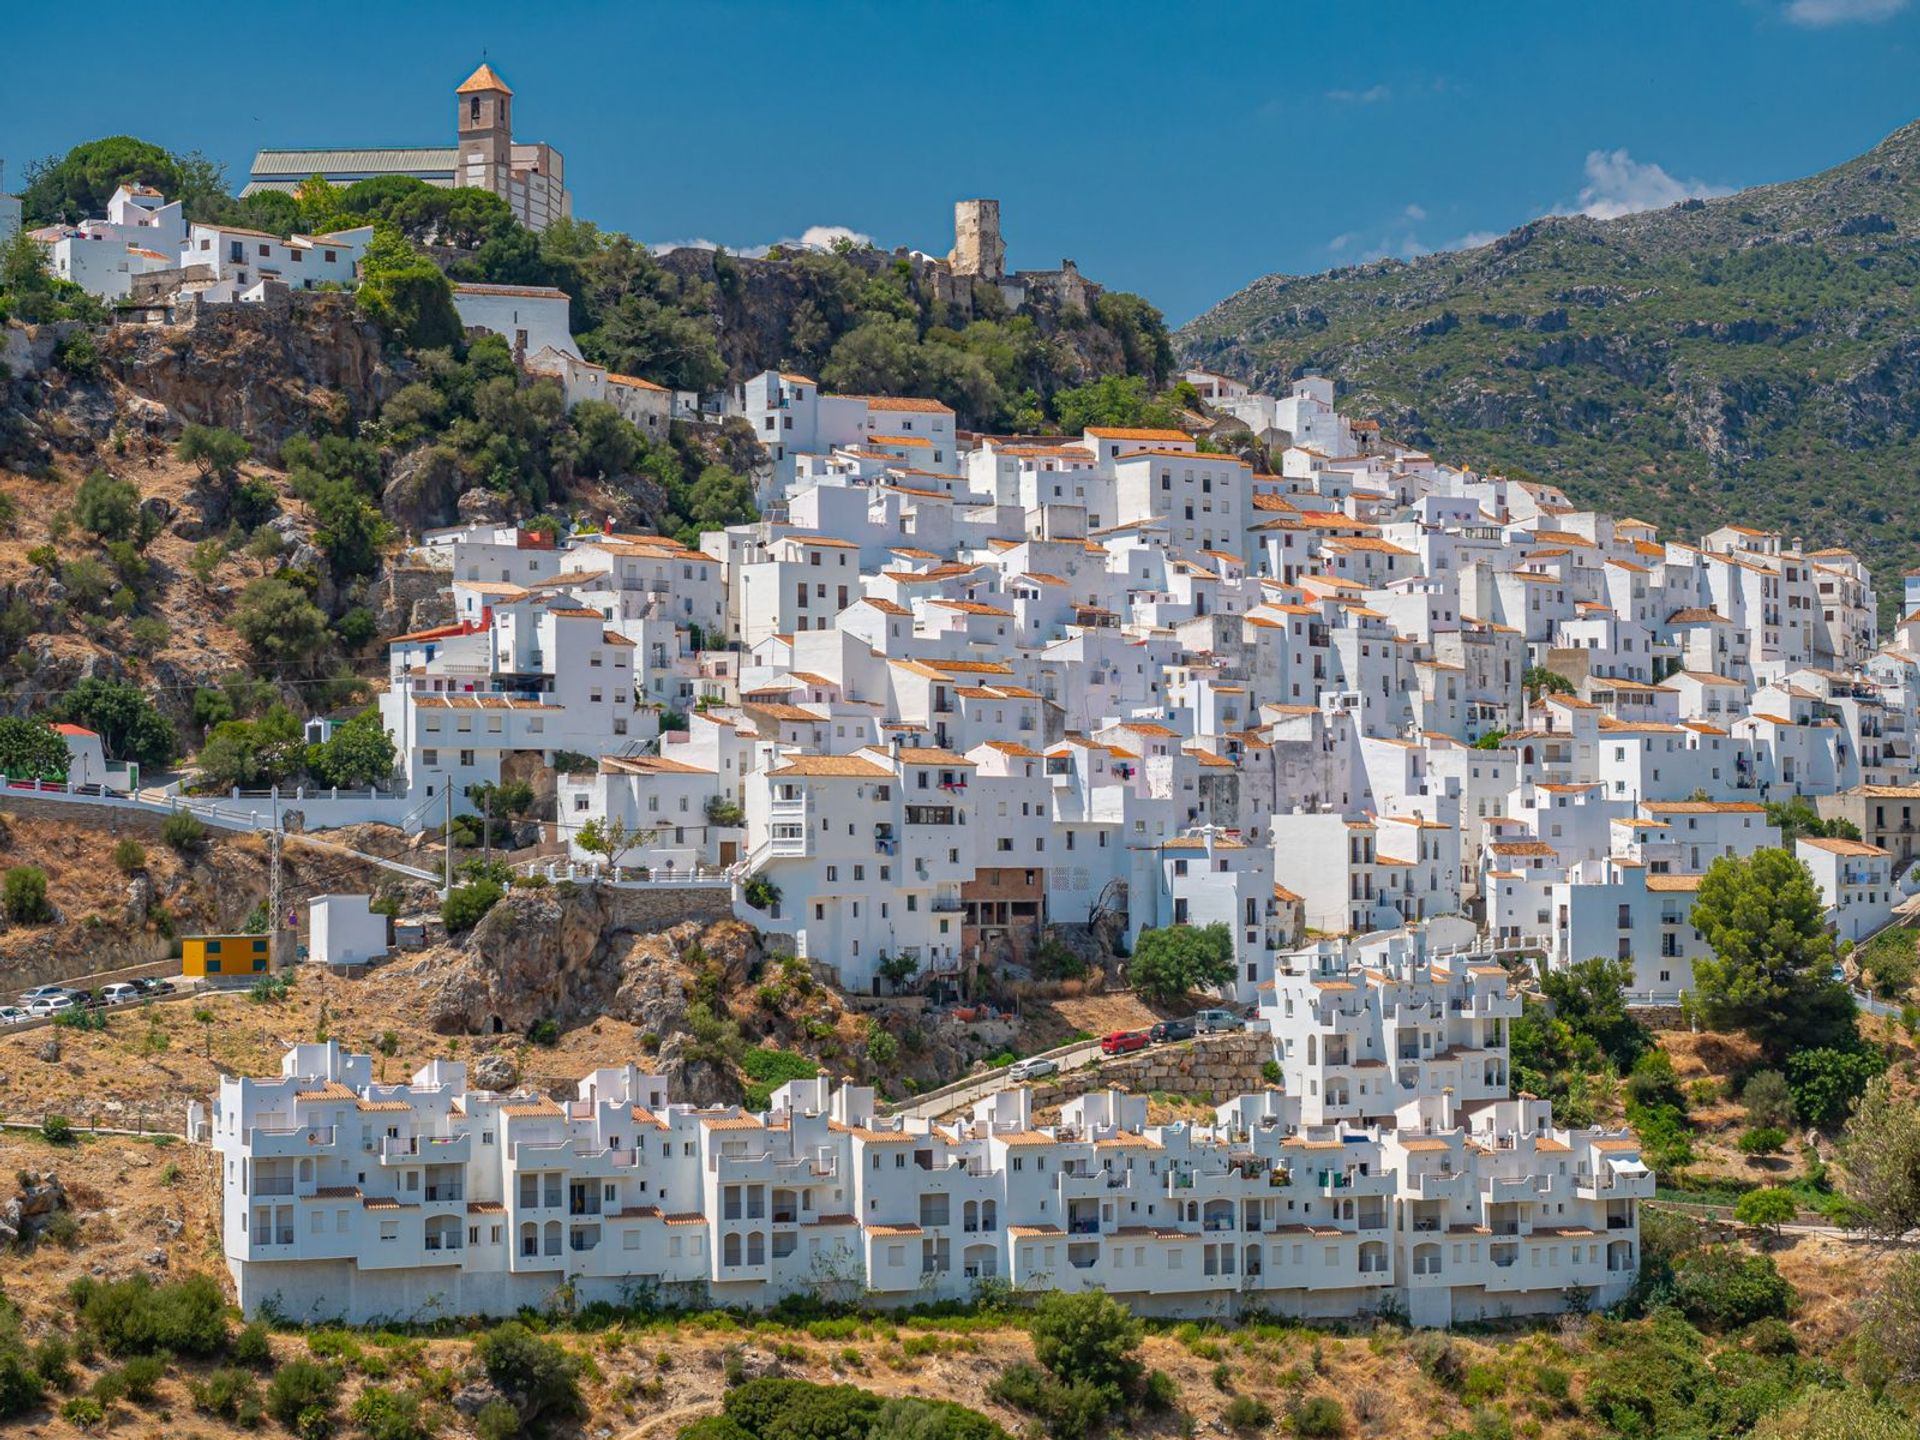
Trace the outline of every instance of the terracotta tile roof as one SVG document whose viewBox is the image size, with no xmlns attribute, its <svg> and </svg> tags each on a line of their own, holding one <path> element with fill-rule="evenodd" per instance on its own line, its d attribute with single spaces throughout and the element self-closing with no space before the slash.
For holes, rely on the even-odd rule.
<svg viewBox="0 0 1920 1440">
<path fill-rule="evenodd" d="M 319 1088 L 315 1089 L 296 1091 L 294 1096 L 296 1100 L 314 1101 L 319 1100 L 357 1100 L 357 1095 L 353 1090 L 338 1082 L 328 1082 Z"/>
<path fill-rule="evenodd" d="M 768 772 L 770 776 L 799 776 L 819 778 L 887 779 L 893 774 L 890 770 L 855 756 L 800 755 L 792 757 L 785 766 Z"/>
<path fill-rule="evenodd" d="M 1183 431 L 1164 429 L 1113 427 L 1087 427 L 1084 433 L 1097 439 L 1141 441 L 1163 441 L 1192 443 L 1192 437 Z"/>
</svg>

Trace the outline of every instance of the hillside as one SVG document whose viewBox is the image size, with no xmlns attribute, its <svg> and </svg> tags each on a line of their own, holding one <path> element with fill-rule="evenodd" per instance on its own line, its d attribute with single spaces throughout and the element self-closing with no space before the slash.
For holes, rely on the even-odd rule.
<svg viewBox="0 0 1920 1440">
<path fill-rule="evenodd" d="M 1898 131 L 1863 156 L 1810 178 L 1602 222 L 1578 216 L 1541 218 L 1482 248 L 1343 268 L 1308 277 L 1266 276 L 1224 300 L 1175 335 L 1182 359 L 1273 387 L 1312 368 L 1337 378 L 1352 414 L 1377 416 L 1393 438 L 1427 447 L 1449 462 L 1535 474 L 1563 485 L 1578 502 L 1642 517 L 1682 536 L 1728 521 L 1777 527 L 1812 544 L 1856 546 L 1874 566 L 1885 618 L 1899 599 L 1899 573 L 1920 561 L 1920 516 L 1908 481 L 1920 456 L 1920 344 L 1920 123 Z"/>
</svg>

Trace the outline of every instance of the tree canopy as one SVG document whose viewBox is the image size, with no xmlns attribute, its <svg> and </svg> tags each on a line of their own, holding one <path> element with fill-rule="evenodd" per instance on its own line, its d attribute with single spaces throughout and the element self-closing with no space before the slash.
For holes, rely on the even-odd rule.
<svg viewBox="0 0 1920 1440">
<path fill-rule="evenodd" d="M 66 741 L 41 721 L 15 717 L 0 717 L 0 773 L 13 778 L 57 779 L 68 773 L 70 754 Z"/>
<path fill-rule="evenodd" d="M 51 718 L 80 724 L 99 733 L 108 757 L 132 760 L 149 767 L 167 765 L 177 754 L 178 740 L 173 725 L 154 705 L 147 692 L 135 685 L 89 676 L 76 684 L 50 711 Z"/>
<path fill-rule="evenodd" d="M 1908 1098 L 1895 1096 L 1889 1077 L 1883 1075 L 1869 1082 L 1855 1109 L 1839 1148 L 1839 1162 L 1845 1177 L 1845 1193 L 1854 1202 L 1864 1228 L 1882 1236 L 1898 1236 L 1920 1226 L 1920 1109 Z"/>
<path fill-rule="evenodd" d="M 1141 935 L 1126 971 L 1133 986 L 1148 998 L 1164 1003 L 1175 1003 L 1190 992 L 1230 983 L 1234 976 L 1234 949 L 1232 932 L 1224 924 L 1216 923 L 1204 927 L 1174 926 L 1148 930 Z"/>
<path fill-rule="evenodd" d="M 1695 1000 L 1710 1026 L 1743 1031 L 1758 1042 L 1770 1063 L 1780 1064 L 1797 1049 L 1820 1046 L 1850 1047 L 1856 1034 L 1854 1005 L 1844 986 L 1833 980 L 1834 942 L 1825 925 L 1824 903 L 1808 869 L 1788 851 L 1769 848 L 1747 857 L 1720 857 L 1702 878 L 1690 919 L 1715 954 L 1695 962 Z"/>
</svg>

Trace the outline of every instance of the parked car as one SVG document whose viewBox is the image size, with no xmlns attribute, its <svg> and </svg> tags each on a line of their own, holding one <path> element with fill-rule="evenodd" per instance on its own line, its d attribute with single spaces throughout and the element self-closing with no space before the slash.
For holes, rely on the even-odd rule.
<svg viewBox="0 0 1920 1440">
<path fill-rule="evenodd" d="M 99 992 L 100 998 L 105 1005 L 114 1006 L 133 1003 L 143 998 L 142 992 L 135 984 L 122 982 L 108 985 Z"/>
<path fill-rule="evenodd" d="M 1246 1026 L 1246 1020 L 1228 1009 L 1208 1009 L 1197 1013 L 1193 1020 L 1199 1032 L 1205 1034 L 1243 1030 Z"/>
<path fill-rule="evenodd" d="M 8 1005 L 0 1007 L 0 1026 L 17 1024 L 31 1018 L 27 1010 L 21 1007 Z"/>
<path fill-rule="evenodd" d="M 1129 1053 L 1146 1047 L 1149 1043 L 1148 1032 L 1136 1030 L 1134 1031 L 1113 1031 L 1101 1038 L 1100 1047 L 1103 1054 L 1114 1055 Z"/>
<path fill-rule="evenodd" d="M 1008 1068 L 1008 1080 L 1018 1083 L 1057 1074 L 1059 1070 L 1058 1063 L 1052 1059 L 1036 1058 L 1018 1060 Z"/>
<path fill-rule="evenodd" d="M 20 995 L 21 1005 L 30 1008 L 38 1000 L 55 996 L 69 995 L 73 993 L 66 986 L 51 984 L 35 986 Z"/>
<path fill-rule="evenodd" d="M 1196 1035 L 1196 1022 L 1193 1017 L 1183 1019 L 1163 1020 L 1150 1027 L 1149 1038 L 1154 1044 L 1167 1043 L 1191 1039 Z"/>
<path fill-rule="evenodd" d="M 59 994 L 43 996 L 35 1001 L 28 1007 L 30 1016 L 37 1018 L 44 1017 L 52 1017 L 78 1009 L 78 1003 L 73 995 L 65 992 Z"/>
</svg>

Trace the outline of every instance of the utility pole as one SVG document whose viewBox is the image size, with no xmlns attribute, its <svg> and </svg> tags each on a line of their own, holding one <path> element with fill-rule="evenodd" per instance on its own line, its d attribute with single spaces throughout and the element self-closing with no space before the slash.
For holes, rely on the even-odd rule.
<svg viewBox="0 0 1920 1440">
<path fill-rule="evenodd" d="M 445 803 L 446 815 L 443 848 L 444 870 L 444 882 L 443 895 L 450 895 L 453 885 L 453 854 L 454 850 L 452 788 L 448 784 L 445 794 Z"/>
</svg>

